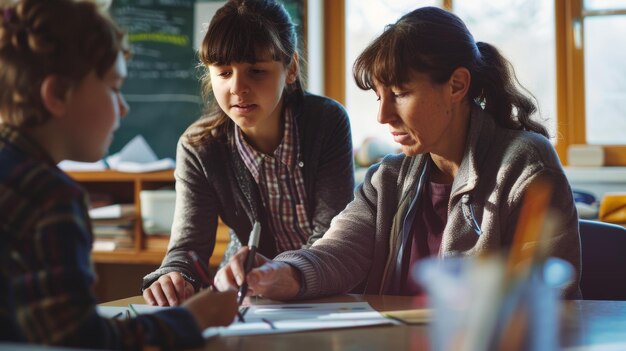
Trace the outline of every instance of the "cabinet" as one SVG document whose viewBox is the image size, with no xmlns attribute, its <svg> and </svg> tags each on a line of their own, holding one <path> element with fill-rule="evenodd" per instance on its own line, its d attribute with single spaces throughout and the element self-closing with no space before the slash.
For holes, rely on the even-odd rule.
<svg viewBox="0 0 626 351">
<path fill-rule="evenodd" d="M 133 247 L 122 249 L 116 249 L 112 251 L 94 251 L 92 256 L 95 263 L 136 264 L 148 264 L 157 265 L 161 263 L 166 251 L 164 243 L 157 243 L 165 239 L 147 235 L 143 232 L 141 220 L 141 207 L 139 194 L 141 190 L 153 190 L 168 187 L 173 188 L 174 184 L 173 170 L 145 173 L 126 173 L 110 170 L 91 172 L 68 172 L 70 176 L 78 182 L 90 193 L 107 193 L 115 203 L 133 203 L 135 208 L 135 218 L 133 230 Z M 211 267 L 218 267 L 229 241 L 228 227 L 219 220 L 215 249 L 210 261 Z"/>
</svg>

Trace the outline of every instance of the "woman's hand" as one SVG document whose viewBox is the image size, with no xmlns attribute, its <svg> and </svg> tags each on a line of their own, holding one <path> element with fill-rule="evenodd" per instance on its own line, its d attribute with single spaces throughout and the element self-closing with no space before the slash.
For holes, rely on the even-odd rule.
<svg viewBox="0 0 626 351">
<path fill-rule="evenodd" d="M 300 278 L 300 272 L 292 266 L 282 262 L 273 261 L 257 253 L 255 256 L 254 268 L 249 272 L 246 278 L 248 285 L 247 296 L 261 296 L 267 298 L 278 300 L 286 300 L 294 298 L 300 290 L 301 283 Z M 221 291 L 226 290 L 235 290 L 239 288 L 244 281 L 244 265 L 249 249 L 243 246 L 236 254 L 231 257 L 228 264 L 220 269 L 216 275 L 214 281 L 216 288 Z"/>
<path fill-rule="evenodd" d="M 163 275 L 149 287 L 143 291 L 143 296 L 147 303 L 151 305 L 166 306 L 176 306 L 182 303 L 193 295 L 195 292 L 192 284 L 186 281 L 179 272 L 171 272 Z"/>
<path fill-rule="evenodd" d="M 223 326 L 231 324 L 233 322 L 238 309 L 235 292 L 231 291 L 215 293 L 208 290 L 204 290 L 187 300 L 182 306 L 186 308 L 191 312 L 201 330 L 213 326 Z"/>
</svg>

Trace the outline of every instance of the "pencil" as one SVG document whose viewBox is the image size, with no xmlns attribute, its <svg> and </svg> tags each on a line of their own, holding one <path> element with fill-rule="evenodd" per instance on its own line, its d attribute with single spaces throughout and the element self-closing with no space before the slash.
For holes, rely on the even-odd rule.
<svg viewBox="0 0 626 351">
<path fill-rule="evenodd" d="M 534 258 L 535 252 L 539 244 L 541 234 L 550 199 L 552 194 L 552 186 L 544 177 L 537 177 L 529 186 L 525 193 L 519 218 L 511 247 L 506 270 L 508 274 L 521 270 L 524 271 L 532 266 L 532 262 L 525 262 L 529 265 L 520 266 L 521 263 Z M 525 245 L 527 244 L 536 244 L 534 245 Z"/>
<path fill-rule="evenodd" d="M 202 261 L 197 253 L 190 249 L 187 253 L 191 259 L 193 263 L 194 268 L 197 274 L 199 275 L 203 285 L 203 287 L 209 286 L 211 290 L 215 292 L 220 292 L 215 286 L 213 280 L 209 278 L 209 274 L 210 275 L 208 266 Z M 243 319 L 243 314 L 238 311 L 237 314 L 238 320 L 243 323 L 245 322 L 244 317 Z"/>
</svg>

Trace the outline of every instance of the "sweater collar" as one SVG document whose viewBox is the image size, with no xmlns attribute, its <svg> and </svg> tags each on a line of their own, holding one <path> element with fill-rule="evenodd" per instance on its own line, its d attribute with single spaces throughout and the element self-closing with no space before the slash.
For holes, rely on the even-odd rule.
<svg viewBox="0 0 626 351">
<path fill-rule="evenodd" d="M 451 197 L 456 194 L 468 192 L 474 189 L 478 183 L 479 179 L 479 168 L 486 155 L 489 145 L 495 129 L 495 123 L 490 116 L 478 106 L 473 106 L 469 123 L 469 129 L 465 147 L 464 155 L 457 174 L 453 182 L 452 188 Z"/>
</svg>

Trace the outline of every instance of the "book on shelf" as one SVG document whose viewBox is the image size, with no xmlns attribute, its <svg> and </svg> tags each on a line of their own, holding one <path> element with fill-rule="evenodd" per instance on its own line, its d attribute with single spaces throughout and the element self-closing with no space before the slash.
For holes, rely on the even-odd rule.
<svg viewBox="0 0 626 351">
<path fill-rule="evenodd" d="M 93 243 L 93 251 L 113 251 L 119 249 L 130 249 L 134 248 L 134 241 L 132 237 L 128 236 L 123 236 L 119 237 L 96 237 Z"/>
<path fill-rule="evenodd" d="M 99 237 L 121 237 L 125 236 L 132 237 L 134 236 L 134 231 L 133 227 L 117 226 L 93 226 L 93 230 L 94 236 Z"/>
<path fill-rule="evenodd" d="M 132 204 L 115 204 L 89 209 L 89 216 L 93 219 L 114 219 L 130 217 L 135 217 L 135 205 L 131 203 Z"/>
</svg>

